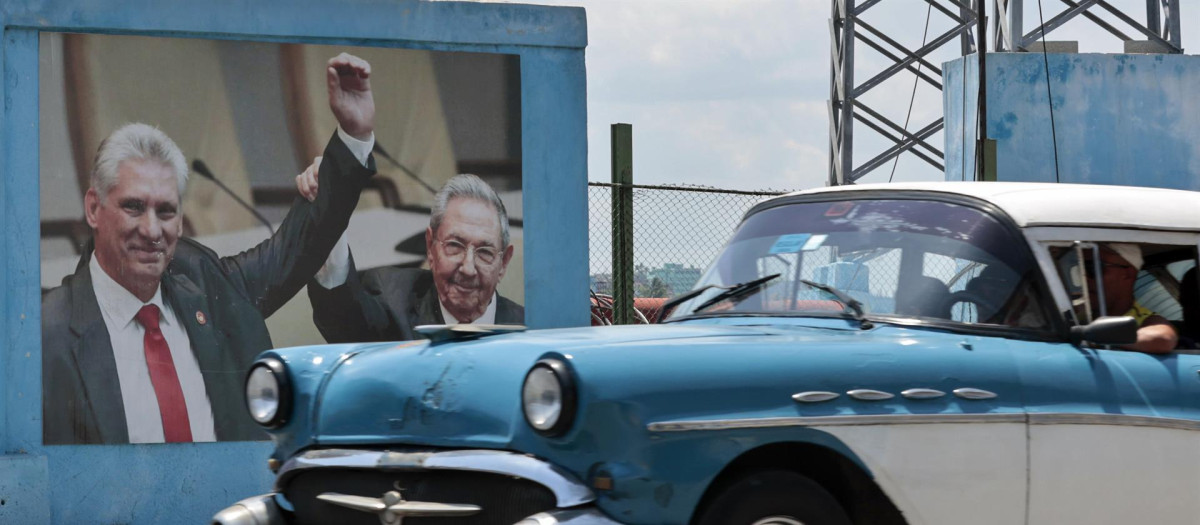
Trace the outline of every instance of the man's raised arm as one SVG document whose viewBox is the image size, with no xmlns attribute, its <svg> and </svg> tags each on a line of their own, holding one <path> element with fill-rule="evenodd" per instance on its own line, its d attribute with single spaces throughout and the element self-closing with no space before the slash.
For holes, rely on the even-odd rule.
<svg viewBox="0 0 1200 525">
<path fill-rule="evenodd" d="M 297 198 L 276 234 L 252 249 L 235 256 L 221 259 L 225 272 L 234 283 L 239 284 L 266 318 L 292 298 L 317 272 L 346 228 L 365 184 L 376 171 L 370 154 L 374 141 L 375 108 L 370 81 L 370 64 L 354 55 L 343 53 L 327 61 L 326 72 L 329 106 L 340 126 L 326 147 L 316 176 L 322 183 L 322 191 L 311 201 Z"/>
</svg>

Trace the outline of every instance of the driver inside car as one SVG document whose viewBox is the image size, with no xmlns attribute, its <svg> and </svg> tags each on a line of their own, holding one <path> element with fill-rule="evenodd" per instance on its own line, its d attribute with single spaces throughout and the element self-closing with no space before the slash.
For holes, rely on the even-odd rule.
<svg viewBox="0 0 1200 525">
<path fill-rule="evenodd" d="M 1165 318 L 1137 303 L 1134 297 L 1134 285 L 1143 263 L 1142 251 L 1138 245 L 1127 243 L 1105 243 L 1099 249 L 1106 315 L 1123 315 L 1135 318 L 1138 323 L 1137 342 L 1130 345 L 1121 345 L 1122 349 L 1158 354 L 1171 352 L 1175 349 L 1179 337 L 1173 325 Z M 1093 312 L 1099 312 L 1099 297 L 1093 273 L 1093 263 L 1090 251 L 1085 251 L 1085 264 L 1088 292 Z"/>
</svg>

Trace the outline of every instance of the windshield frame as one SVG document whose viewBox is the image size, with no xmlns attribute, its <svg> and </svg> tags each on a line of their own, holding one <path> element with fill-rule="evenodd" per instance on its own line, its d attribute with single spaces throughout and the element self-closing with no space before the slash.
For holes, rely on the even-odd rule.
<svg viewBox="0 0 1200 525">
<path fill-rule="evenodd" d="M 864 319 L 874 322 L 905 326 L 928 327 L 962 333 L 1028 340 L 1062 342 L 1070 340 L 1068 324 L 1061 313 L 1054 308 L 1056 302 L 1039 259 L 1022 230 L 1011 217 L 996 205 L 978 198 L 960 194 L 926 190 L 897 190 L 873 189 L 869 190 L 839 191 L 788 195 L 763 201 L 755 205 L 743 215 L 739 228 L 752 216 L 767 210 L 790 205 L 832 202 L 879 200 L 914 200 L 938 202 L 967 207 L 991 217 L 1013 236 L 1023 241 L 1013 249 L 1023 250 L 1032 264 L 1031 271 L 1034 275 L 1034 289 L 1038 296 L 1041 313 L 1048 322 L 1048 328 L 1036 329 L 983 324 L 964 323 L 948 320 L 866 312 Z M 799 317 L 851 319 L 855 318 L 845 313 L 815 312 L 704 312 L 663 319 L 659 322 L 667 323 L 717 317 L 767 317 L 790 318 Z M 722 253 L 728 247 L 728 243 L 722 247 Z"/>
</svg>

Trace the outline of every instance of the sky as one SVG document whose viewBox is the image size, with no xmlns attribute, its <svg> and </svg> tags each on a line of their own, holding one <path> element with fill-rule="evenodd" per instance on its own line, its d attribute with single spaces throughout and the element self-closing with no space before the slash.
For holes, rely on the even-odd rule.
<svg viewBox="0 0 1200 525">
<path fill-rule="evenodd" d="M 688 184 L 747 190 L 798 190 L 826 185 L 829 130 L 827 111 L 830 77 L 830 0 L 526 0 L 519 3 L 580 6 L 586 8 L 588 24 L 587 70 L 588 108 L 589 181 L 609 181 L 609 125 L 620 121 L 634 126 L 634 182 L 644 184 Z M 922 81 L 914 93 L 914 75 L 903 73 L 873 89 L 859 101 L 903 124 L 913 100 L 910 129 L 917 129 L 942 116 L 941 93 Z M 928 4 L 920 0 L 885 0 L 865 12 L 864 19 L 913 50 L 923 42 Z M 1048 35 L 1048 40 L 1077 40 L 1082 52 L 1121 52 L 1121 42 L 1081 17 Z M 858 182 L 942 180 L 941 172 L 908 153 L 896 163 L 870 173 Z M 860 124 L 854 127 L 856 167 L 891 144 Z M 1200 50 L 1200 9 L 1185 1 L 1181 18 L 1184 50 Z M 860 43 L 856 50 L 856 77 L 861 82 L 891 64 L 889 60 Z M 1145 0 L 1109 0 L 1134 19 L 1145 20 Z M 950 19 L 933 9 L 926 38 L 931 39 L 953 26 Z M 931 61 L 937 65 L 960 55 L 957 39 L 941 48 Z M 1038 1 L 1024 2 L 1026 30 L 1038 26 Z M 1066 8 L 1061 1 L 1043 0 L 1046 20 Z M 939 132 L 930 141 L 940 147 L 944 139 Z M 1127 28 L 1109 14 L 1105 19 Z"/>
</svg>

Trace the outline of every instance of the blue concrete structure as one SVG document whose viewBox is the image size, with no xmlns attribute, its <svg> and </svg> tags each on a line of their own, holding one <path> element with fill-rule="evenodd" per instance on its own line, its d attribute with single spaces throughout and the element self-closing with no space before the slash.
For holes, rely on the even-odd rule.
<svg viewBox="0 0 1200 525">
<path fill-rule="evenodd" d="M 1049 54 L 1048 61 L 1061 182 L 1129 185 L 1200 190 L 1200 102 L 1193 90 L 1200 82 L 1200 56 L 1172 55 Z M 996 171 L 998 181 L 1056 181 L 1046 68 L 1040 53 L 988 53 L 986 61 L 987 135 L 996 141 Z M 944 64 L 946 180 L 972 179 L 979 61 L 973 54 Z"/>
<path fill-rule="evenodd" d="M 38 32 L 44 31 L 82 32 L 414 48 L 418 49 L 519 54 L 521 67 L 525 259 L 527 324 L 541 328 L 588 324 L 585 71 L 586 21 L 583 9 L 501 4 L 366 0 L 326 2 L 272 0 L 191 2 L 184 0 L 116 3 L 108 0 L 45 0 L 0 2 L 0 24 L 3 28 L 0 140 L 0 229 L 5 232 L 0 274 L 6 291 L 0 302 L 0 379 L 4 397 L 0 405 L 0 523 L 200 523 L 233 501 L 268 490 L 272 477 L 266 466 L 270 442 L 107 446 L 42 446 L 39 252 L 38 155 L 38 71 Z"/>
</svg>

